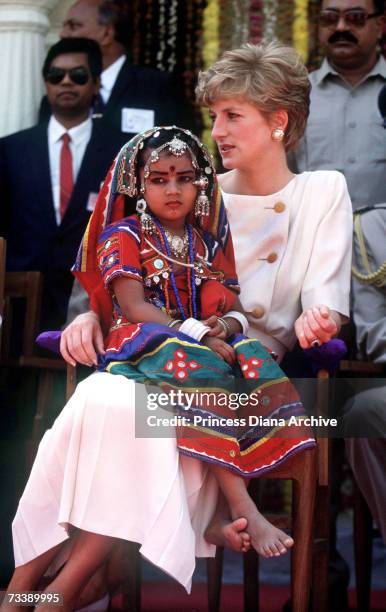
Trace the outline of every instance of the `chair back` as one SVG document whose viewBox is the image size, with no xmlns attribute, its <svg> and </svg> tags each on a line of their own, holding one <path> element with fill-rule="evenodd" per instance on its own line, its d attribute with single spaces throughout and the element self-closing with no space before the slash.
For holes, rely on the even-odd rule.
<svg viewBox="0 0 386 612">
<path fill-rule="evenodd" d="M 24 272 L 5 272 L 4 279 L 4 300 L 3 323 L 1 349 L 1 361 L 2 365 L 18 365 L 19 359 L 32 357 L 34 353 L 34 346 L 35 340 L 38 330 L 41 306 L 42 286 L 42 276 L 40 272 L 32 271 Z M 14 331 L 13 324 L 22 325 L 21 356 L 12 355 L 11 347 L 11 343 Z M 24 301 L 24 315 L 21 321 L 16 320 L 16 303 Z"/>
</svg>

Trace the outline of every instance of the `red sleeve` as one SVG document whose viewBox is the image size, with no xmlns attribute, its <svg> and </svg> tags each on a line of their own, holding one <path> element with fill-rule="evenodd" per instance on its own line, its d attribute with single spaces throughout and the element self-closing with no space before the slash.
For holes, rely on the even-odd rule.
<svg viewBox="0 0 386 612">
<path fill-rule="evenodd" d="M 142 283 L 143 277 L 141 269 L 140 254 L 140 237 L 135 227 L 125 223 L 120 223 L 107 227 L 101 235 L 98 242 L 97 255 L 97 262 L 103 279 L 104 285 L 107 289 L 113 279 L 122 276 L 130 278 Z"/>
</svg>

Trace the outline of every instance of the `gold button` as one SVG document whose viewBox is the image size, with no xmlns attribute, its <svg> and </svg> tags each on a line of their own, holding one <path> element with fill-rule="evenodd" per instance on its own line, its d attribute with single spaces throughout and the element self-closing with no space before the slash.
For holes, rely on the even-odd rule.
<svg viewBox="0 0 386 612">
<path fill-rule="evenodd" d="M 282 202 L 277 202 L 273 207 L 275 212 L 277 213 L 281 213 L 285 211 L 286 207 L 284 203 Z"/>
<path fill-rule="evenodd" d="M 263 307 L 261 306 L 257 306 L 252 312 L 251 314 L 256 318 L 262 318 L 265 313 L 265 311 Z"/>
<path fill-rule="evenodd" d="M 229 453 L 229 454 L 231 457 L 235 457 L 236 456 L 236 452 L 233 450 L 232 449 Z"/>
<path fill-rule="evenodd" d="M 267 258 L 268 263 L 273 263 L 277 260 L 278 256 L 277 253 L 273 252 L 269 254 Z"/>
</svg>

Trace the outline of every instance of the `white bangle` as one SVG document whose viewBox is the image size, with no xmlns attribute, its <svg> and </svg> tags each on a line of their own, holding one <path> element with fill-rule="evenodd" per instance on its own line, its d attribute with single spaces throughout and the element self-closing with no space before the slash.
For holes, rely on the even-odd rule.
<svg viewBox="0 0 386 612">
<path fill-rule="evenodd" d="M 244 314 L 241 313 L 237 311 L 229 311 L 223 315 L 223 318 L 232 318 L 237 320 L 240 324 L 242 328 L 242 334 L 247 335 L 249 327 L 249 324 L 247 319 Z"/>
<path fill-rule="evenodd" d="M 193 318 L 189 318 L 182 322 L 178 332 L 182 332 L 198 341 L 200 341 L 206 333 L 210 331 L 211 328 L 205 325 L 200 321 Z"/>
</svg>

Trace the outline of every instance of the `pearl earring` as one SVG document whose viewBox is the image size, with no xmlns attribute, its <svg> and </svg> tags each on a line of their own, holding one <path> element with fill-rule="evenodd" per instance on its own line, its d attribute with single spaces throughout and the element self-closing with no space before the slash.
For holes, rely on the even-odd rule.
<svg viewBox="0 0 386 612">
<path fill-rule="evenodd" d="M 271 133 L 271 138 L 273 141 L 280 142 L 284 139 L 285 133 L 283 129 L 281 128 L 274 128 Z"/>
</svg>

